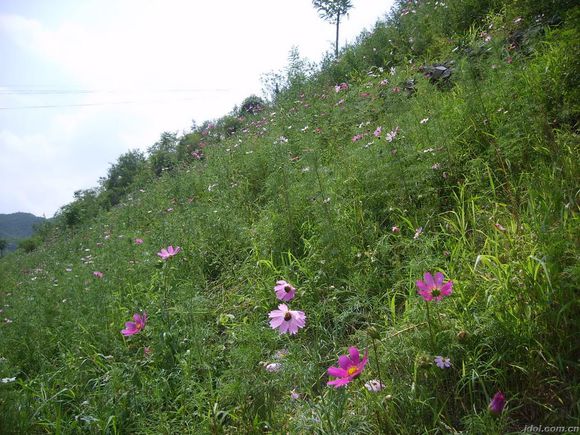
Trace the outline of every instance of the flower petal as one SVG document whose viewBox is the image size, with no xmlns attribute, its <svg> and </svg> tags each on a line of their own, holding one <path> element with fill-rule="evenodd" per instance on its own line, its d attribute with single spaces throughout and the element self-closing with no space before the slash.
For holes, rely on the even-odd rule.
<svg viewBox="0 0 580 435">
<path fill-rule="evenodd" d="M 351 360 L 345 355 L 341 355 L 338 359 L 339 366 L 345 370 L 347 370 L 352 364 Z"/>
<path fill-rule="evenodd" d="M 332 366 L 327 369 L 327 371 L 328 375 L 336 377 L 344 377 L 348 376 L 348 374 L 347 370 L 337 367 Z"/>
<path fill-rule="evenodd" d="M 357 364 L 360 362 L 360 356 L 359 352 L 357 348 L 353 346 L 348 349 L 351 361 L 356 365 Z"/>
<path fill-rule="evenodd" d="M 330 385 L 336 387 L 334 388 L 338 388 L 351 382 L 352 379 L 345 377 L 346 378 L 341 378 L 337 379 L 327 382 L 327 385 Z"/>
<path fill-rule="evenodd" d="M 448 296 L 452 294 L 452 290 L 453 282 L 451 281 L 446 282 L 441 288 L 441 294 L 445 296 Z"/>
<path fill-rule="evenodd" d="M 422 291 L 430 291 L 429 286 L 428 288 L 427 284 L 420 280 L 417 280 L 416 282 L 416 286 Z"/>
<path fill-rule="evenodd" d="M 424 281 L 426 285 L 429 289 L 433 289 L 435 285 L 433 277 L 430 272 L 425 272 L 424 277 Z"/>
</svg>

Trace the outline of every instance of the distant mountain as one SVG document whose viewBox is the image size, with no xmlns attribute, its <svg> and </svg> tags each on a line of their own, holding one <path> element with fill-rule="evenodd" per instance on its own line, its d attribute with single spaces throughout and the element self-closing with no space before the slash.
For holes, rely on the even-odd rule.
<svg viewBox="0 0 580 435">
<path fill-rule="evenodd" d="M 45 218 L 36 216 L 29 213 L 16 212 L 18 213 L 6 214 L 0 214 L 0 239 L 4 239 L 8 242 L 7 251 L 15 250 L 20 240 L 25 239 L 33 235 L 34 231 L 34 225 L 45 221 Z"/>
</svg>

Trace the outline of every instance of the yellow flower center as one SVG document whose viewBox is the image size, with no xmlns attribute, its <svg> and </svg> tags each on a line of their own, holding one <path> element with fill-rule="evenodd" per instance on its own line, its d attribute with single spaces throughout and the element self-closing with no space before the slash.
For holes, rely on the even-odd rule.
<svg viewBox="0 0 580 435">
<path fill-rule="evenodd" d="M 354 374 L 358 371 L 358 368 L 355 366 L 350 366 L 352 367 L 348 368 L 347 372 L 349 376 L 353 375 Z"/>
</svg>

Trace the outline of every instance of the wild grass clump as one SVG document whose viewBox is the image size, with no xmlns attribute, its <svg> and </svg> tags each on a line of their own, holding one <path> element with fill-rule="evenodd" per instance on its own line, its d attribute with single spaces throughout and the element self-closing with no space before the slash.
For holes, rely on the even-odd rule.
<svg viewBox="0 0 580 435">
<path fill-rule="evenodd" d="M 246 99 L 240 111 L 196 127 L 183 136 L 164 134 L 147 157 L 129 153 L 110 169 L 134 180 L 80 193 L 33 252 L 8 255 L 0 261 L 0 410 L 1 433 L 450 433 L 515 433 L 530 425 L 574 427 L 578 420 L 578 197 L 578 104 L 574 53 L 578 10 L 565 2 L 508 1 L 401 2 L 381 24 L 334 60 L 314 70 L 293 53 L 287 74 L 269 77 L 281 81 L 274 102 Z"/>
</svg>

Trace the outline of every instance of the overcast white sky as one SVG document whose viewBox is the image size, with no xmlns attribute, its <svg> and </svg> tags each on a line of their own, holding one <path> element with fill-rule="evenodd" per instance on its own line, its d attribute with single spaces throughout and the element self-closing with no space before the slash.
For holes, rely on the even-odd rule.
<svg viewBox="0 0 580 435">
<path fill-rule="evenodd" d="M 144 150 L 157 141 L 162 131 L 188 131 L 193 119 L 198 123 L 223 116 L 250 94 L 261 94 L 263 73 L 284 69 L 291 46 L 297 46 L 302 56 L 318 62 L 326 51 L 333 50 L 334 26 L 320 19 L 308 0 L 0 0 L 0 213 L 27 212 L 50 217 L 61 207 L 72 200 L 74 191 L 97 186 L 99 177 L 106 175 L 108 167 L 124 152 L 137 148 Z M 393 4 L 392 0 L 352 0 L 353 8 L 341 27 L 341 45 L 354 41 L 363 29 L 371 30 L 378 19 L 383 18 Z M 30 106 L 52 106 L 47 108 L 34 108 Z"/>
</svg>

